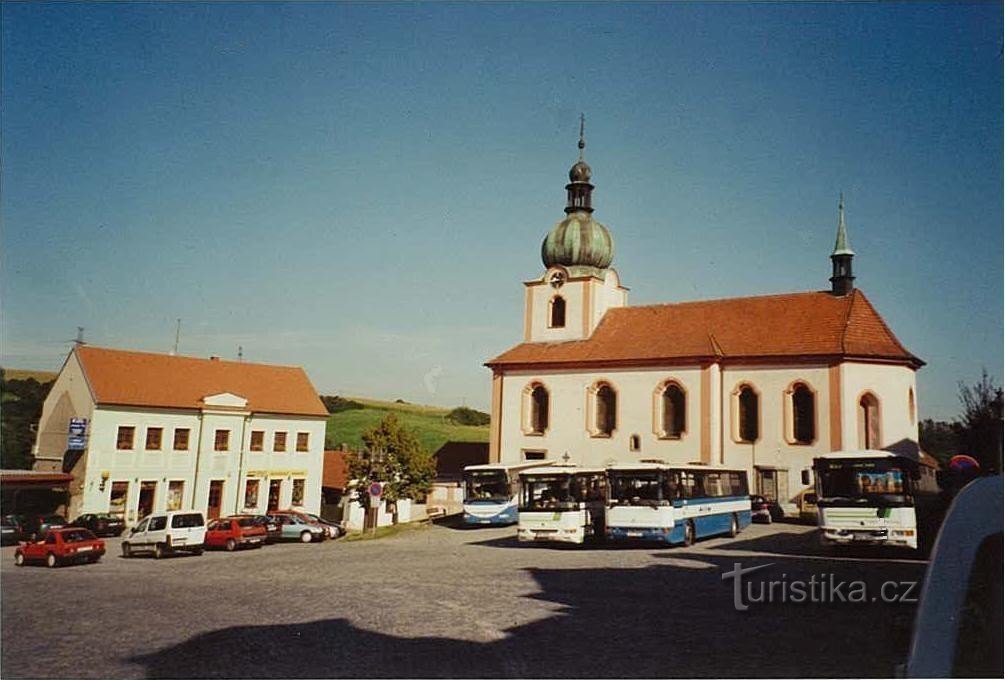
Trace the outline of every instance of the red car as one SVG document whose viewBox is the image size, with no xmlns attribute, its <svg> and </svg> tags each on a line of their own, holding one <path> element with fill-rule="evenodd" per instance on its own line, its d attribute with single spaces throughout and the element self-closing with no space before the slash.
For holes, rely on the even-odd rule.
<svg viewBox="0 0 1005 680">
<path fill-rule="evenodd" d="M 80 528 L 61 528 L 48 530 L 40 541 L 20 543 L 15 552 L 15 565 L 22 566 L 28 562 L 43 562 L 49 567 L 55 567 L 65 563 L 76 562 L 96 563 L 105 553 L 105 543 L 88 530 Z"/>
<path fill-rule="evenodd" d="M 250 517 L 229 517 L 212 521 L 207 527 L 204 545 L 208 548 L 224 548 L 229 551 L 233 551 L 241 547 L 261 547 L 265 544 L 267 537 L 267 530 L 262 526 L 258 524 Z"/>
</svg>

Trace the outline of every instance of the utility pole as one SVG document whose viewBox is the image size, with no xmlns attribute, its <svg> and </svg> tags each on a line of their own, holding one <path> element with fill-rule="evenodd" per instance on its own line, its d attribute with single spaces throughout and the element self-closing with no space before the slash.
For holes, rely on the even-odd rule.
<svg viewBox="0 0 1005 680">
<path fill-rule="evenodd" d="M 176 355 L 178 351 L 179 342 L 180 338 L 180 334 L 181 318 L 177 318 L 176 323 L 176 335 L 173 349 L 171 353 L 172 355 Z"/>
</svg>

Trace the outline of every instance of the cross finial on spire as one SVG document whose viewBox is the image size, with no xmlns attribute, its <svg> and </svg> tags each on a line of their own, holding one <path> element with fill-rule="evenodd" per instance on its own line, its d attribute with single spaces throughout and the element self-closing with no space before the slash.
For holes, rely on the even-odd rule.
<svg viewBox="0 0 1005 680">
<path fill-rule="evenodd" d="M 583 155 L 585 147 L 585 140 L 584 136 L 585 126 L 585 114 L 581 113 L 580 128 L 580 135 L 578 145 L 580 152 L 579 156 L 579 160 L 583 160 Z"/>
</svg>

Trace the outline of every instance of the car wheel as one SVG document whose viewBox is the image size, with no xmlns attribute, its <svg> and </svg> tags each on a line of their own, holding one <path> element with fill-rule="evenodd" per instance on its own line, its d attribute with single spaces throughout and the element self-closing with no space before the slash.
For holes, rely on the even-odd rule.
<svg viewBox="0 0 1005 680">
<path fill-rule="evenodd" d="M 192 554 L 196 556 L 201 556 L 203 552 L 203 548 L 198 548 L 193 550 L 192 549 Z"/>
<path fill-rule="evenodd" d="M 24 555 L 19 552 L 15 554 L 14 562 L 16 566 L 21 567 L 25 565 Z"/>
<path fill-rule="evenodd" d="M 46 557 L 46 563 L 47 567 L 51 568 L 55 568 L 58 564 L 58 559 L 54 553 L 48 553 Z"/>
<path fill-rule="evenodd" d="M 165 547 L 159 543 L 155 545 L 154 551 L 154 555 L 155 559 L 159 559 L 163 558 L 166 554 Z"/>
<path fill-rule="evenodd" d="M 684 540 L 684 546 L 688 547 L 693 545 L 695 541 L 695 530 L 693 522 L 689 520 L 685 523 Z"/>
<path fill-rule="evenodd" d="M 730 537 L 736 537 L 739 532 L 739 525 L 738 520 L 736 515 L 734 514 L 731 519 L 729 534 Z"/>
<path fill-rule="evenodd" d="M 226 541 L 225 548 L 228 551 L 232 552 L 236 550 L 237 546 L 237 542 L 231 538 Z"/>
<path fill-rule="evenodd" d="M 122 556 L 125 558 L 130 558 L 132 555 L 132 550 L 130 545 L 127 541 L 121 544 Z"/>
<path fill-rule="evenodd" d="M 300 536 L 300 540 L 304 543 L 310 543 L 313 539 L 312 535 L 310 531 L 304 531 Z"/>
</svg>

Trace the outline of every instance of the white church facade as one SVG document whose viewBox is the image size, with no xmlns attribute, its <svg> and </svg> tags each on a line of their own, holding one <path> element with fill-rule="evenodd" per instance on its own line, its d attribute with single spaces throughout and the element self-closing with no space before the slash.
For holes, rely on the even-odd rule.
<svg viewBox="0 0 1005 680">
<path fill-rule="evenodd" d="M 591 168 L 580 160 L 571 168 L 566 217 L 548 234 L 542 246 L 543 275 L 525 283 L 524 341 L 485 364 L 493 371 L 490 459 L 497 462 L 564 458 L 581 465 L 600 465 L 658 459 L 671 463 L 701 463 L 747 469 L 753 492 L 763 493 L 795 512 L 814 456 L 841 449 L 882 448 L 918 453 L 916 370 L 925 364 L 899 342 L 863 293 L 856 289 L 841 201 L 830 290 L 632 307 L 613 262 L 613 242 L 609 230 L 593 218 Z"/>
</svg>

